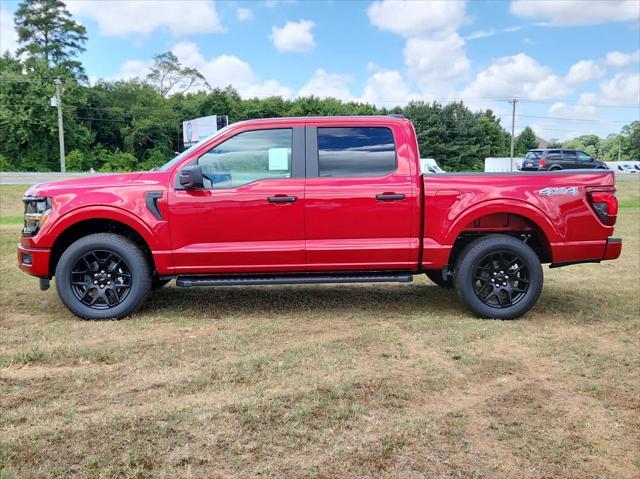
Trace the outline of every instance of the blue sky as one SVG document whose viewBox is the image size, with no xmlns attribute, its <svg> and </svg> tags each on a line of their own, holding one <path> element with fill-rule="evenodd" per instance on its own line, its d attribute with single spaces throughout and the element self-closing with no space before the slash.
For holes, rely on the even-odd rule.
<svg viewBox="0 0 640 479">
<path fill-rule="evenodd" d="M 640 87 L 640 2 L 635 0 L 459 1 L 211 1 L 69 0 L 67 5 L 78 21 L 87 27 L 89 39 L 82 61 L 91 80 L 144 76 L 154 54 L 171 50 L 186 64 L 198 68 L 213 86 L 235 85 L 243 97 L 279 95 L 290 97 L 308 94 L 366 101 L 389 107 L 414 99 L 447 101 L 462 99 L 473 109 L 490 107 L 502 116 L 505 127 L 510 125 L 509 97 L 519 97 L 517 130 L 531 124 L 542 138 L 564 138 L 591 132 L 603 135 L 618 131 L 624 123 L 639 119 Z M 15 38 L 10 28 L 17 2 L 2 0 L 2 50 L 15 48 Z"/>
</svg>

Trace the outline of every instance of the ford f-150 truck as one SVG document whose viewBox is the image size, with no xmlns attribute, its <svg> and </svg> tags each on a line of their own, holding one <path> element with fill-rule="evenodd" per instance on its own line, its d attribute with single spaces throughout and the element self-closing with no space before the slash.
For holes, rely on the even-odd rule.
<svg viewBox="0 0 640 479">
<path fill-rule="evenodd" d="M 261 119 L 234 123 L 189 149 L 155 171 L 71 179 L 32 186 L 25 194 L 24 228 L 18 250 L 19 268 L 39 278 L 41 289 L 47 289 L 54 275 L 60 300 L 77 316 L 87 319 L 121 318 L 138 309 L 150 291 L 174 279 L 179 287 L 412 281 L 414 275 L 424 273 L 441 287 L 454 287 L 463 304 L 480 317 L 508 319 L 523 315 L 537 302 L 543 283 L 542 263 L 554 267 L 619 258 L 622 240 L 612 237 L 617 211 L 613 172 L 605 171 L 422 174 L 415 131 L 410 120 L 394 116 Z"/>
</svg>

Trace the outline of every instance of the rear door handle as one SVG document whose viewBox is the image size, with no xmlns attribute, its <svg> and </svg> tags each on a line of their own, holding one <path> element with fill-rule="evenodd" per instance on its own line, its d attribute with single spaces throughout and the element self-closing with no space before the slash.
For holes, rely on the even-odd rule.
<svg viewBox="0 0 640 479">
<path fill-rule="evenodd" d="M 296 201 L 298 197 L 294 196 L 283 196 L 285 195 L 279 196 L 278 195 L 274 196 L 268 197 L 268 201 L 271 203 L 291 203 Z"/>
<path fill-rule="evenodd" d="M 384 193 L 386 194 L 377 194 L 375 198 L 379 201 L 393 201 L 404 200 L 406 195 L 402 194 L 394 194 L 388 193 L 390 194 Z"/>
</svg>

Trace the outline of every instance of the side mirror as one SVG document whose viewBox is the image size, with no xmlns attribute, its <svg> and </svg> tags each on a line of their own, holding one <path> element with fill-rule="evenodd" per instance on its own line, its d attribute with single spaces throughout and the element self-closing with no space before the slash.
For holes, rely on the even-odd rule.
<svg viewBox="0 0 640 479">
<path fill-rule="evenodd" d="M 200 189 L 204 188 L 203 177 L 202 169 L 200 165 L 191 165 L 193 166 L 188 166 L 182 169 L 179 174 L 179 181 L 182 187 L 189 190 L 194 189 Z"/>
</svg>

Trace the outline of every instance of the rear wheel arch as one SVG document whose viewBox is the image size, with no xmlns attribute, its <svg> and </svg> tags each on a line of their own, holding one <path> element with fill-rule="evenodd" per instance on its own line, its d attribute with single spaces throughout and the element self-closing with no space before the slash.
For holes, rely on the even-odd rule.
<svg viewBox="0 0 640 479">
<path fill-rule="evenodd" d="M 522 214 L 509 212 L 491 213 L 474 218 L 461 228 L 453 242 L 448 264 L 452 266 L 456 264 L 457 259 L 466 246 L 478 238 L 490 235 L 501 234 L 517 238 L 521 240 L 534 250 L 541 263 L 548 263 L 552 261 L 552 256 L 549 226 L 543 228 L 541 224 Z M 491 226 L 483 227 L 483 223 L 489 225 L 504 218 L 510 226 L 498 228 L 492 228 Z"/>
</svg>

